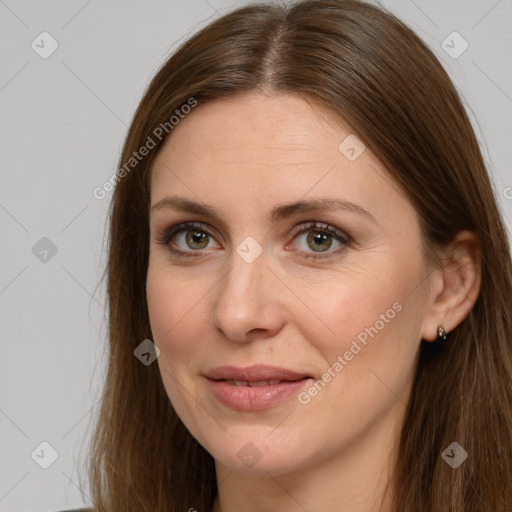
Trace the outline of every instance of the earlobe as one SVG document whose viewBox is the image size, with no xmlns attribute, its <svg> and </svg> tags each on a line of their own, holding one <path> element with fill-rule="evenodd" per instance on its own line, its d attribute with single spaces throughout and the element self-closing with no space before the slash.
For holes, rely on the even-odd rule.
<svg viewBox="0 0 512 512">
<path fill-rule="evenodd" d="M 462 231 L 457 234 L 441 259 L 442 268 L 439 270 L 442 281 L 442 290 L 430 297 L 422 328 L 422 339 L 429 341 L 437 341 L 441 343 L 445 341 L 443 333 L 447 335 L 463 322 L 475 304 L 479 294 L 481 282 L 481 251 L 479 239 L 473 231 Z"/>
</svg>

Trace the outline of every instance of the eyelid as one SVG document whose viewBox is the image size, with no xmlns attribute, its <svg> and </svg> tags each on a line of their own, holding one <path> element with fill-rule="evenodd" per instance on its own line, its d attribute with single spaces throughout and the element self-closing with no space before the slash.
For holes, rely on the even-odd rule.
<svg viewBox="0 0 512 512">
<path fill-rule="evenodd" d="M 294 237 L 298 235 L 311 230 L 316 229 L 320 231 L 326 232 L 336 237 L 342 241 L 348 243 L 352 241 L 351 237 L 345 232 L 328 223 L 317 221 L 305 221 L 300 224 L 293 229 L 289 236 Z"/>
<path fill-rule="evenodd" d="M 216 230 L 204 222 L 192 221 L 186 221 L 171 226 L 171 227 L 160 230 L 156 233 L 155 238 L 156 242 L 166 245 L 169 245 L 172 238 L 183 231 L 189 231 L 194 229 L 208 234 L 211 238 L 216 239 L 215 234 Z M 205 252 L 204 250 L 200 251 L 185 251 L 178 249 L 173 249 L 171 250 L 177 253 L 181 253 L 196 252 L 196 253 Z"/>
</svg>

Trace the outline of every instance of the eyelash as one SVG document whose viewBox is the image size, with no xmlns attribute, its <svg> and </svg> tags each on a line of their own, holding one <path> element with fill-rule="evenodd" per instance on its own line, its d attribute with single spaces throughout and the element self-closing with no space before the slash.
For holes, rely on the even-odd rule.
<svg viewBox="0 0 512 512">
<path fill-rule="evenodd" d="M 352 244 L 352 239 L 350 236 L 331 225 L 324 223 L 311 221 L 301 225 L 292 232 L 293 238 L 314 229 L 320 232 L 331 235 L 344 246 L 332 251 L 324 253 L 308 254 L 300 256 L 307 261 L 312 260 L 323 259 L 333 257 L 348 247 Z M 213 236 L 203 224 L 194 222 L 184 222 L 164 230 L 156 236 L 156 243 L 168 246 L 168 248 L 172 253 L 184 258 L 197 257 L 197 253 L 204 252 L 201 250 L 184 251 L 172 247 L 170 243 L 173 237 L 181 231 L 194 230 L 199 231 L 213 237 Z M 294 252 L 304 252 L 299 250 Z"/>
</svg>

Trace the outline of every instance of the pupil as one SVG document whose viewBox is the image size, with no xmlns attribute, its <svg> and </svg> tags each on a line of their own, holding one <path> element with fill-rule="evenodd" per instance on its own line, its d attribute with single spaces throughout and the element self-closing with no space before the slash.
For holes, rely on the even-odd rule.
<svg viewBox="0 0 512 512">
<path fill-rule="evenodd" d="M 203 248 L 205 244 L 205 240 L 208 235 L 204 234 L 206 233 L 189 231 L 186 238 L 188 243 L 193 245 L 194 244 L 198 244 L 199 248 Z M 194 248 L 198 248 L 197 246 L 195 247 L 191 247 Z M 207 240 L 206 239 L 206 244 L 207 244 Z"/>
<path fill-rule="evenodd" d="M 312 231 L 308 236 L 308 242 L 313 242 L 317 249 L 321 249 L 320 253 L 328 249 L 331 245 L 333 241 L 326 241 L 330 235 L 327 235 L 318 231 L 316 232 Z"/>
</svg>

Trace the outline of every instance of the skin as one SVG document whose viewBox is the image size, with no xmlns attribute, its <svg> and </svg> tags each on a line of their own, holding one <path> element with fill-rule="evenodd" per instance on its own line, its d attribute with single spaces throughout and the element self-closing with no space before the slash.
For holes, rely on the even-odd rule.
<svg viewBox="0 0 512 512">
<path fill-rule="evenodd" d="M 190 432 L 214 457 L 219 491 L 213 508 L 214 512 L 250 511 L 340 510 L 362 512 L 389 510 L 393 485 L 383 499 L 396 451 L 396 443 L 410 393 L 421 339 L 435 340 L 439 322 L 450 332 L 465 318 L 479 294 L 478 244 L 470 232 L 460 232 L 453 245 L 455 256 L 438 269 L 428 261 L 421 249 L 421 235 L 415 210 L 391 175 L 368 148 L 352 162 L 337 147 L 353 131 L 324 108 L 297 95 L 250 93 L 202 104 L 177 125 L 154 161 L 151 178 L 151 205 L 172 194 L 211 205 L 219 216 L 213 219 L 164 207 L 150 211 L 150 253 L 147 280 L 147 296 L 153 338 L 161 353 L 157 360 L 168 398 Z M 267 410 L 246 412 L 232 410 L 216 400 L 203 373 L 216 366 L 230 364 L 242 367 L 257 363 L 276 365 L 320 378 L 361 333 L 378 321 L 396 302 L 402 307 L 353 357 L 306 405 L 295 396 Z M 271 223 L 266 216 L 277 204 L 329 196 L 357 203 L 372 214 L 376 222 L 352 211 L 302 213 Z M 353 238 L 347 247 L 329 235 L 331 257 L 315 261 L 303 258 L 321 252 L 306 236 L 317 228 L 294 235 L 292 229 L 309 221 L 327 223 Z M 204 244 L 187 244 L 184 231 L 172 238 L 176 248 L 195 253 L 191 259 L 174 255 L 159 239 L 169 227 L 188 221 L 200 222 L 208 235 Z M 264 252 L 249 264 L 235 250 L 250 235 Z M 262 457 L 249 468 L 236 455 L 250 441 Z"/>
</svg>

